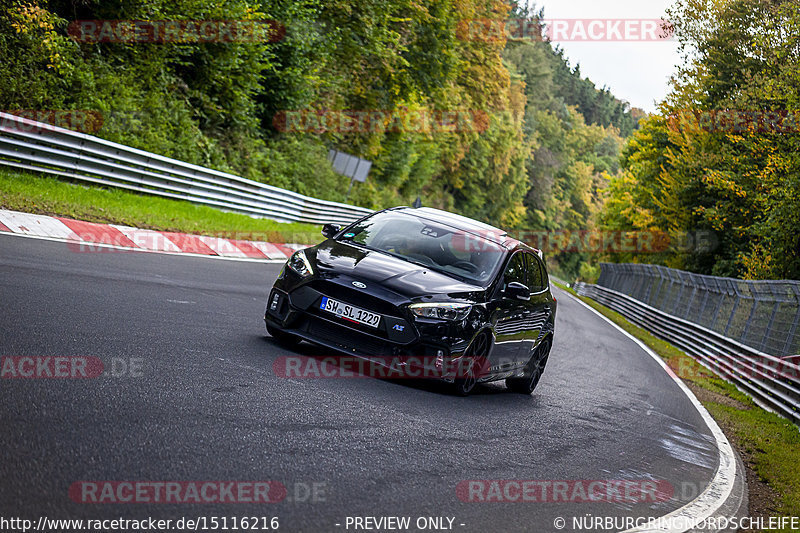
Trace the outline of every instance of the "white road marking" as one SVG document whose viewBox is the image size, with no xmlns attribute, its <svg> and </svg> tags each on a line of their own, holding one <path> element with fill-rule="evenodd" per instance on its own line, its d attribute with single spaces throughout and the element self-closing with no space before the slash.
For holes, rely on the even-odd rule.
<svg viewBox="0 0 800 533">
<path fill-rule="evenodd" d="M 711 516 L 725 503 L 731 493 L 736 475 L 736 459 L 730 443 L 714 419 L 685 384 L 660 357 L 641 341 L 599 312 L 567 291 L 563 292 L 604 320 L 634 342 L 663 368 L 688 398 L 703 419 L 716 441 L 719 457 L 719 465 L 714 477 L 704 491 L 696 498 L 682 507 L 661 517 L 652 519 L 656 523 L 660 520 L 665 524 L 683 523 L 686 527 L 678 529 L 635 528 L 622 533 L 629 533 L 649 531 L 660 531 L 674 533 L 681 533 L 694 529 L 698 523 Z"/>
<path fill-rule="evenodd" d="M 55 238 L 76 241 L 81 241 L 80 237 L 60 221 L 52 217 L 41 215 L 0 210 L 0 221 L 13 232 L 26 235 Z"/>
<path fill-rule="evenodd" d="M 198 236 L 199 241 L 200 240 L 219 255 L 227 257 L 235 257 L 246 258 L 248 256 L 227 239 L 223 238 L 203 236 Z"/>
<path fill-rule="evenodd" d="M 281 258 L 285 260 L 286 258 L 286 254 L 273 244 L 265 242 L 251 242 L 249 243 L 258 249 L 263 253 L 270 259 L 277 259 Z"/>
<path fill-rule="evenodd" d="M 277 247 L 268 243 L 253 243 L 267 246 L 273 255 L 268 259 L 247 257 L 244 253 L 239 254 L 222 256 L 202 254 L 195 254 L 183 252 L 173 243 L 169 239 L 158 232 L 122 226 L 108 225 L 118 229 L 135 243 L 139 244 L 131 235 L 139 235 L 155 244 L 152 248 L 133 248 L 125 246 L 84 241 L 64 224 L 53 217 L 19 212 L 0 209 L 0 222 L 8 228 L 11 232 L 1 231 L 0 235 L 5 235 L 57 242 L 86 242 L 93 249 L 101 248 L 113 250 L 135 251 L 143 253 L 159 253 L 167 255 L 176 255 L 212 259 L 245 262 L 257 262 L 271 264 L 285 263 L 287 258 Z M 157 237 L 145 237 L 144 232 L 156 234 Z M 255 246 L 263 251 L 261 247 Z"/>
<path fill-rule="evenodd" d="M 138 247 L 146 250 L 170 252 L 181 252 L 181 248 L 179 247 L 163 234 L 156 231 L 129 227 L 118 225 L 110 225 L 117 229 L 132 241 Z"/>
</svg>

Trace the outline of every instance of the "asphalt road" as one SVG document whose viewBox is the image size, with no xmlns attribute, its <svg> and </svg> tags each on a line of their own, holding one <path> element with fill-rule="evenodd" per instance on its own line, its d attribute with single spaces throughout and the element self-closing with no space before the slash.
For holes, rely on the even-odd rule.
<svg viewBox="0 0 800 533">
<path fill-rule="evenodd" d="M 281 265 L 138 253 L 74 253 L 66 244 L 0 235 L 0 356 L 93 356 L 102 360 L 107 373 L 94 379 L 0 379 L 0 517 L 147 518 L 278 516 L 282 531 L 347 531 L 347 516 L 409 516 L 413 527 L 418 517 L 451 517 L 454 531 L 555 531 L 554 519 L 578 516 L 660 516 L 683 505 L 707 485 L 719 462 L 713 438 L 696 410 L 665 372 L 633 342 L 560 291 L 555 341 L 548 366 L 537 391 L 531 397 L 508 393 L 502 384 L 482 385 L 470 398 L 455 397 L 438 383 L 372 379 L 284 379 L 272 372 L 276 357 L 298 354 L 309 357 L 328 355 L 323 349 L 304 343 L 293 353 L 278 346 L 266 334 L 262 319 L 266 295 Z M 77 503 L 69 498 L 69 485 L 82 480 L 149 481 L 276 480 L 288 488 L 287 498 L 274 504 L 218 504 Z M 461 480 L 653 480 L 674 486 L 675 493 L 658 502 L 463 502 L 455 491 Z M 316 482 L 316 498 L 307 495 Z"/>
</svg>

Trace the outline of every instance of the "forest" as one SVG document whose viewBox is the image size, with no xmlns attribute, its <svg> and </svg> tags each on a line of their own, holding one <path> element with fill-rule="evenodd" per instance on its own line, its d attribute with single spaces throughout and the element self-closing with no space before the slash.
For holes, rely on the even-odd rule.
<svg viewBox="0 0 800 533">
<path fill-rule="evenodd" d="M 596 254 L 585 247 L 545 249 L 553 271 L 565 277 L 594 278 L 601 260 L 660 263 L 704 273 L 757 278 L 800 277 L 797 130 L 753 128 L 747 132 L 708 127 L 702 113 L 720 110 L 783 111 L 797 108 L 799 11 L 796 3 L 761 0 L 678 1 L 667 17 L 682 46 L 684 60 L 659 111 L 649 116 L 585 78 L 560 48 L 544 39 L 479 30 L 514 19 L 537 25 L 544 17 L 542 10 L 499 0 L 227 0 L 223 2 L 132 0 L 115 3 L 91 1 L 0 0 L 1 109 L 24 114 L 33 110 L 82 110 L 95 119 L 90 132 L 103 138 L 313 196 L 378 209 L 415 201 L 477 218 L 525 236 L 537 231 L 560 236 L 590 232 L 634 232 L 664 236 L 670 244 L 656 253 L 625 252 L 617 248 Z M 258 38 L 152 38 L 132 39 L 118 27 L 87 37 L 85 28 L 98 29 L 97 21 L 144 21 L 194 28 L 202 21 L 233 21 L 239 30 L 251 23 L 266 32 Z M 335 173 L 325 157 L 332 148 L 373 161 L 370 177 L 347 194 L 349 180 Z M 714 247 L 677 246 L 698 233 L 711 234 Z"/>
<path fill-rule="evenodd" d="M 621 172 L 611 180 L 597 224 L 608 229 L 664 232 L 675 242 L 690 242 L 679 252 L 671 248 L 657 254 L 614 253 L 609 260 L 657 263 L 701 273 L 749 279 L 800 279 L 800 119 L 800 4 L 791 1 L 733 0 L 722 2 L 701 2 L 678 0 L 667 15 L 679 38 L 684 62 L 673 78 L 672 90 L 654 115 L 647 117 L 622 150 Z M 700 233 L 713 236 L 713 247 L 692 246 L 691 237 Z"/>
</svg>

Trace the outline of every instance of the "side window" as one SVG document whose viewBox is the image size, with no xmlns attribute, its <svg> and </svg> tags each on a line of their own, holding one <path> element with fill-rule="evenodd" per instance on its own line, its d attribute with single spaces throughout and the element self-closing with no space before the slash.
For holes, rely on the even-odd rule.
<svg viewBox="0 0 800 533">
<path fill-rule="evenodd" d="M 512 282 L 518 282 L 526 284 L 525 267 L 524 254 L 517 252 L 511 259 L 508 264 L 504 273 L 504 281 L 506 285 Z"/>
<path fill-rule="evenodd" d="M 537 263 L 539 264 L 541 273 L 542 281 L 542 289 L 544 290 L 550 288 L 549 279 L 546 266 L 543 260 L 537 258 Z"/>
<path fill-rule="evenodd" d="M 531 292 L 538 292 L 544 290 L 546 287 L 546 274 L 539 258 L 530 253 L 526 253 L 527 273 L 528 286 Z"/>
</svg>

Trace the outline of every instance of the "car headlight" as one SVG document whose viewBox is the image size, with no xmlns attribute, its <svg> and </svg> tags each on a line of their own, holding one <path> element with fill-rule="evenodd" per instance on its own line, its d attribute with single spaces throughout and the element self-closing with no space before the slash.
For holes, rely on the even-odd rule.
<svg viewBox="0 0 800 533">
<path fill-rule="evenodd" d="M 295 272 L 302 277 L 306 277 L 313 274 L 313 270 L 303 250 L 299 250 L 292 255 L 287 264 Z"/>
<path fill-rule="evenodd" d="M 419 303 L 410 305 L 409 308 L 415 315 L 427 318 L 433 318 L 457 321 L 465 319 L 469 314 L 473 305 L 458 303 Z"/>
</svg>

